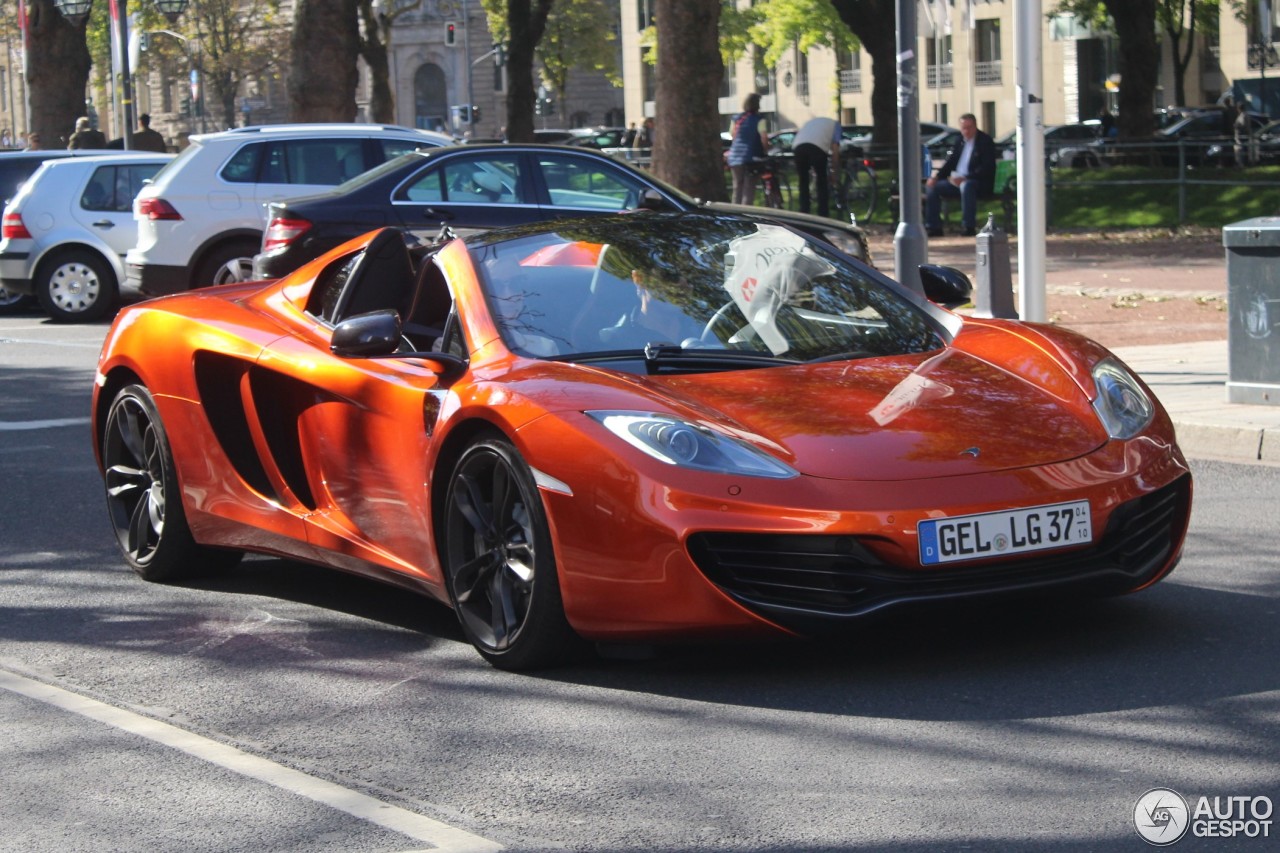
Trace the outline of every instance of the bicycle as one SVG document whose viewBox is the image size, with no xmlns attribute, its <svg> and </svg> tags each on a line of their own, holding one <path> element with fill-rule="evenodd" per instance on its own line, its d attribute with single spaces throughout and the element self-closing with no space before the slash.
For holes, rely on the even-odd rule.
<svg viewBox="0 0 1280 853">
<path fill-rule="evenodd" d="M 751 172 L 756 178 L 757 192 L 763 196 L 763 206 L 778 209 L 789 209 L 791 194 L 790 184 L 778 158 L 771 156 L 753 159 L 748 165 Z"/>
<path fill-rule="evenodd" d="M 833 208 L 841 214 L 840 218 L 848 217 L 851 222 L 870 222 L 875 214 L 878 200 L 878 179 L 869 159 L 865 158 L 860 149 L 842 155 L 841 166 L 837 179 L 833 181 L 831 202 Z"/>
</svg>

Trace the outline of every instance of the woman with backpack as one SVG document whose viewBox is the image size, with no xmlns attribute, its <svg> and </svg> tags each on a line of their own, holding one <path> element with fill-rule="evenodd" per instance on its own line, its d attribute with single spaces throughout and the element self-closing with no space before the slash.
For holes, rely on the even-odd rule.
<svg viewBox="0 0 1280 853">
<path fill-rule="evenodd" d="M 754 200 L 756 179 L 750 165 L 753 159 L 764 157 L 768 149 L 767 123 L 759 113 L 761 95 L 753 92 L 744 97 L 743 112 L 734 118 L 731 146 L 728 151 L 727 160 L 732 175 L 733 189 L 733 204 L 751 204 Z"/>
</svg>

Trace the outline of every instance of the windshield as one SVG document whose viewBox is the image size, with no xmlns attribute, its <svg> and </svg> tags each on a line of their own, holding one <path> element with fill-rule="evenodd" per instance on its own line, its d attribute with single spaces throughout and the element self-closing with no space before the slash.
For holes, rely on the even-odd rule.
<svg viewBox="0 0 1280 853">
<path fill-rule="evenodd" d="M 680 357 L 683 366 L 700 357 L 724 366 L 760 366 L 762 358 L 785 362 L 841 359 L 929 351 L 943 344 L 926 314 L 867 270 L 813 239 L 779 225 L 742 218 L 676 214 L 641 214 L 562 223 L 518 239 L 471 242 L 490 306 L 508 349 L 526 356 L 582 361 L 605 360 L 600 354 L 636 357 L 647 352 L 647 361 Z"/>
</svg>

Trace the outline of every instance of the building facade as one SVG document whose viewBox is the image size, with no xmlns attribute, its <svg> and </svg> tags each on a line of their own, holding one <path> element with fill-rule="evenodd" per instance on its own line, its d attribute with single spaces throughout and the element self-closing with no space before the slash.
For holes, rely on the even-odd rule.
<svg viewBox="0 0 1280 853">
<path fill-rule="evenodd" d="M 955 126 L 961 114 L 974 113 L 981 128 L 996 137 L 1013 129 L 1016 123 L 1016 72 L 1014 60 L 1014 0 L 918 0 L 917 7 L 918 56 L 922 83 L 918 91 L 920 119 Z M 744 56 L 726 71 L 718 102 L 723 127 L 728 130 L 744 96 L 753 90 L 762 94 L 762 108 L 776 128 L 798 126 L 814 115 L 838 116 L 843 124 L 872 124 L 870 58 L 862 49 L 840 54 L 824 48 L 803 52 L 794 47 L 774 68 L 764 68 L 755 56 Z M 1119 80 L 1115 36 L 1090 30 L 1068 16 L 1042 17 L 1041 29 L 1045 125 L 1075 122 L 1096 117 L 1104 107 L 1114 112 Z M 1221 49 L 1200 39 L 1185 78 L 1188 101 L 1195 104 L 1215 102 L 1245 70 L 1247 29 L 1225 5 L 1221 12 Z M 653 116 L 653 70 L 644 60 L 641 32 L 653 22 L 655 0 L 622 0 L 622 37 L 627 121 Z M 1168 38 L 1164 38 L 1160 80 L 1153 106 L 1170 104 L 1175 90 Z M 1280 67 L 1274 88 L 1280 99 Z M 1054 3 L 1045 0 L 1046 14 Z"/>
</svg>

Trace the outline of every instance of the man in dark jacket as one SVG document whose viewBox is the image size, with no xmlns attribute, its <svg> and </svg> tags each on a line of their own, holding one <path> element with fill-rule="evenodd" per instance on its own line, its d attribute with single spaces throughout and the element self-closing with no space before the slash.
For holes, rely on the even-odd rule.
<svg viewBox="0 0 1280 853">
<path fill-rule="evenodd" d="M 79 117 L 76 122 L 75 130 L 71 136 L 67 147 L 72 150 L 83 149 L 105 149 L 107 145 L 107 140 L 102 132 L 92 127 L 89 117 Z"/>
<path fill-rule="evenodd" d="M 973 113 L 960 116 L 962 140 L 951 152 L 944 164 L 926 182 L 926 228 L 929 236 L 943 236 L 940 212 L 942 197 L 961 198 L 963 236 L 974 236 L 976 232 L 977 198 L 993 195 L 996 161 L 995 147 L 991 136 L 979 130 Z"/>
<path fill-rule="evenodd" d="M 139 130 L 132 135 L 131 142 L 134 150 L 164 153 L 168 150 L 162 134 L 150 128 L 151 118 L 149 114 L 143 113 L 138 118 Z"/>
</svg>

